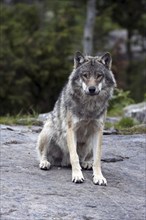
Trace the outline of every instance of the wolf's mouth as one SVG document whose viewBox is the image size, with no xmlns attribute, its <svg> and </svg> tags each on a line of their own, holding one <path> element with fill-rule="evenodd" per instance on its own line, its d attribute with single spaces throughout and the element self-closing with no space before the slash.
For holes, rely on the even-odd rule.
<svg viewBox="0 0 146 220">
<path fill-rule="evenodd" d="M 86 94 L 90 96 L 95 96 L 99 95 L 100 91 L 96 91 L 98 92 L 91 93 L 87 92 Z"/>
</svg>

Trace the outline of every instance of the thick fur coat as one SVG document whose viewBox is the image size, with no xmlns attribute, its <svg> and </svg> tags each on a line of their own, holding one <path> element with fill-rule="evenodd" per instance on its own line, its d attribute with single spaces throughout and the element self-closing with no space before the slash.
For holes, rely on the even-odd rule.
<svg viewBox="0 0 146 220">
<path fill-rule="evenodd" d="M 109 99 L 112 97 L 113 91 L 116 84 L 111 68 L 111 57 L 109 53 L 107 53 L 101 57 L 84 56 L 80 52 L 76 52 L 74 59 L 74 67 L 72 72 L 70 75 L 67 83 L 63 89 L 56 103 L 52 112 L 51 111 L 42 131 L 39 136 L 37 146 L 40 158 L 40 169 L 49 169 L 51 164 L 56 165 L 67 166 L 71 164 L 72 168 L 72 180 L 75 182 L 83 182 L 84 178 L 82 173 L 81 168 L 93 168 L 93 183 L 101 185 L 106 185 L 106 181 L 101 172 L 100 166 L 101 150 L 102 132 Z"/>
</svg>

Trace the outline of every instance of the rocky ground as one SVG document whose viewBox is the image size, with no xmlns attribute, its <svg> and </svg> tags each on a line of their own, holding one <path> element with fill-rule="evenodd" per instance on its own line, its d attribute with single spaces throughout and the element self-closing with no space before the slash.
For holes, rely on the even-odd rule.
<svg viewBox="0 0 146 220">
<path fill-rule="evenodd" d="M 1 131 L 0 135 L 1 141 L 1 212 L 1 220 L 87 220 L 145 220 L 145 214 L 145 157 L 146 153 L 145 149 L 146 135 L 104 135 L 103 146 L 102 166 L 103 172 L 108 182 L 108 186 L 97 186 L 92 183 L 92 171 L 83 171 L 86 181 L 82 184 L 75 184 L 71 182 L 71 170 L 68 168 L 53 167 L 48 171 L 43 171 L 38 168 L 38 161 L 35 147 L 38 134 L 40 127 L 8 126 L 1 125 Z"/>
</svg>

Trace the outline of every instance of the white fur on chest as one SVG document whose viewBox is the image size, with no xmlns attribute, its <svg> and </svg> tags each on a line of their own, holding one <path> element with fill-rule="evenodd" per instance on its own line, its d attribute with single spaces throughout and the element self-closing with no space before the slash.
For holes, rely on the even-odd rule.
<svg viewBox="0 0 146 220">
<path fill-rule="evenodd" d="M 99 126 L 100 127 L 103 123 L 103 118 L 99 119 L 101 120 L 95 120 L 97 119 L 93 120 L 92 119 L 84 120 L 80 119 L 75 116 L 73 117 L 74 131 L 76 132 L 77 138 L 77 142 L 85 143 L 93 134 L 97 132 Z"/>
</svg>

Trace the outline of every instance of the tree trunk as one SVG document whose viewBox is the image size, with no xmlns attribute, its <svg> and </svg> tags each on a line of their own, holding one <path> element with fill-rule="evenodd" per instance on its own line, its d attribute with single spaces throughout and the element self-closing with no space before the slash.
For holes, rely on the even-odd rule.
<svg viewBox="0 0 146 220">
<path fill-rule="evenodd" d="M 132 31 L 131 30 L 127 30 L 128 34 L 127 39 L 127 51 L 129 62 L 133 61 L 132 60 L 132 56 L 131 45 Z"/>
<path fill-rule="evenodd" d="M 87 3 L 87 10 L 86 21 L 84 29 L 83 44 L 83 50 L 85 54 L 91 55 L 93 52 L 93 36 L 94 28 L 96 13 L 96 0 L 88 0 Z"/>
<path fill-rule="evenodd" d="M 127 42 L 127 48 L 128 62 L 127 72 L 126 75 L 127 75 L 126 79 L 127 89 L 130 85 L 131 87 L 132 78 L 131 78 L 133 73 L 133 69 L 132 60 L 133 60 L 131 48 L 131 44 L 132 32 L 131 30 L 126 30 L 128 31 Z"/>
</svg>

